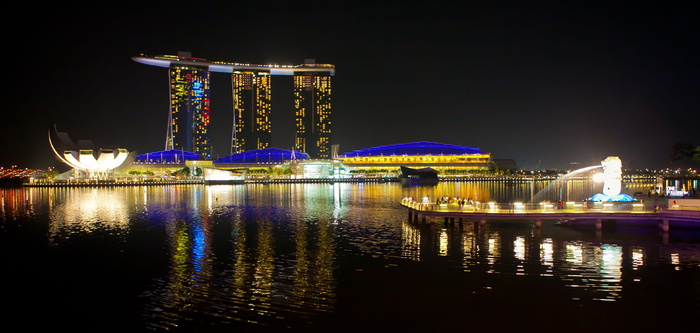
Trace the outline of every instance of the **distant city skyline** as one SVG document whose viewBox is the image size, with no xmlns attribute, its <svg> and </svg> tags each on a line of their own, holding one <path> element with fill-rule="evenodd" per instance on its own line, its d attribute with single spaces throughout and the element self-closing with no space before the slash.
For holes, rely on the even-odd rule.
<svg viewBox="0 0 700 333">
<path fill-rule="evenodd" d="M 598 164 L 608 156 L 619 156 L 625 167 L 654 169 L 689 165 L 681 161 L 672 162 L 672 149 L 679 141 L 700 144 L 700 96 L 700 23 L 687 3 L 634 4 L 615 1 L 600 3 L 467 3 L 457 9 L 452 2 L 439 1 L 411 4 L 396 2 L 312 2 L 299 3 L 274 2 L 218 3 L 187 7 L 150 3 L 138 5 L 107 3 L 71 11 L 59 3 L 39 6 L 16 4 L 18 11 L 30 13 L 19 25 L 6 21 L 7 41 L 9 46 L 5 107 L 0 128 L 0 166 L 15 165 L 32 168 L 61 167 L 48 146 L 45 132 L 54 125 L 78 139 L 91 139 L 104 146 L 115 145 L 143 153 L 163 150 L 167 118 L 170 110 L 166 70 L 133 62 L 130 58 L 140 53 L 155 54 L 189 51 L 197 58 L 232 60 L 244 64 L 297 64 L 308 58 L 338 66 L 332 81 L 332 145 L 338 145 L 339 153 L 387 145 L 422 141 L 478 147 L 496 159 L 513 159 L 524 169 L 573 169 Z M 210 76 L 210 122 L 208 130 L 212 159 L 230 154 L 232 145 L 233 103 L 230 74 Z M 295 146 L 294 76 L 275 76 L 270 99 L 271 146 L 288 150 Z"/>
</svg>

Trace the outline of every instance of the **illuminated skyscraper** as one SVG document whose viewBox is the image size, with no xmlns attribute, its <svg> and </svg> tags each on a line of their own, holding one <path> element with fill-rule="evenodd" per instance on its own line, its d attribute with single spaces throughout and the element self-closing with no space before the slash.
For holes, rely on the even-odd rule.
<svg viewBox="0 0 700 333">
<path fill-rule="evenodd" d="M 308 67 L 306 71 L 295 71 L 294 83 L 296 136 L 295 143 L 297 149 L 315 158 L 332 158 L 331 151 L 331 74 L 326 71 L 312 71 L 315 66 L 312 61 L 308 60 L 304 66 Z"/>
<path fill-rule="evenodd" d="M 170 110 L 166 140 L 166 150 L 174 149 L 197 153 L 204 159 L 211 159 L 212 145 L 208 136 L 210 117 L 209 72 L 227 73 L 232 75 L 232 90 L 234 102 L 231 153 L 271 147 L 271 75 L 294 75 L 294 91 L 296 111 L 296 135 L 295 144 L 300 151 L 308 154 L 315 158 L 331 158 L 331 78 L 334 74 L 335 66 L 328 64 L 316 64 L 308 59 L 304 65 L 270 65 L 248 64 L 214 61 L 191 57 L 190 52 L 181 52 L 176 56 L 170 55 L 133 57 L 134 61 L 148 65 L 169 68 L 170 86 Z"/>
<path fill-rule="evenodd" d="M 271 123 L 270 119 L 271 105 L 271 78 L 269 72 L 257 72 L 249 71 L 241 72 L 237 71 L 232 74 L 232 81 L 234 104 L 234 126 L 233 130 L 231 154 L 237 153 L 241 151 L 270 148 L 271 146 Z"/>
<path fill-rule="evenodd" d="M 210 122 L 209 73 L 206 66 L 202 67 L 190 65 L 182 65 L 175 63 L 169 68 L 171 108 L 166 140 L 166 149 L 182 150 L 198 154 L 207 159 L 211 158 L 211 145 L 208 135 L 208 130 Z"/>
</svg>

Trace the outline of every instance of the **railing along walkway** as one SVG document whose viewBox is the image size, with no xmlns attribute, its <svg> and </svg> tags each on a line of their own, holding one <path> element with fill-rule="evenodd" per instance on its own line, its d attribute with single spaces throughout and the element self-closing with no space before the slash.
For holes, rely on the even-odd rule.
<svg viewBox="0 0 700 333">
<path fill-rule="evenodd" d="M 661 221 L 663 230 L 668 228 L 668 220 L 700 221 L 700 207 L 683 207 L 676 205 L 668 208 L 648 202 L 621 202 L 613 203 L 591 202 L 566 202 L 558 204 L 549 202 L 535 203 L 522 203 L 518 202 L 510 203 L 482 202 L 476 201 L 461 203 L 459 201 L 433 202 L 426 200 L 417 201 L 410 198 L 404 198 L 400 204 L 410 209 L 409 214 L 415 214 L 416 220 L 420 214 L 424 219 L 427 217 L 464 218 L 484 221 L 488 219 L 534 219 L 539 227 L 542 219 L 594 219 L 601 223 L 601 219 L 657 219 Z"/>
</svg>

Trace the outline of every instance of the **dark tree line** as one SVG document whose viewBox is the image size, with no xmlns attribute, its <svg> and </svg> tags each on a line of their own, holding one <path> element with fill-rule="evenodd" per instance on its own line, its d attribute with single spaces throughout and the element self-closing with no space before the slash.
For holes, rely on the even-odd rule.
<svg viewBox="0 0 700 333">
<path fill-rule="evenodd" d="M 671 162 L 673 162 L 687 158 L 691 159 L 697 163 L 700 163 L 700 145 L 696 145 L 692 143 L 688 142 L 684 142 L 680 143 L 676 143 L 673 148 L 671 158 Z"/>
</svg>

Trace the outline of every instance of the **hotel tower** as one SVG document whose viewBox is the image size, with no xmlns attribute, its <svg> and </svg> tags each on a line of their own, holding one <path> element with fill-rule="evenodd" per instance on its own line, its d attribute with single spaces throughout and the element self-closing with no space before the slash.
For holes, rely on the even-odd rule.
<svg viewBox="0 0 700 333">
<path fill-rule="evenodd" d="M 142 55 L 132 59 L 137 62 L 149 65 L 169 68 L 170 82 L 170 110 L 166 138 L 166 150 L 173 149 L 193 152 L 205 159 L 211 159 L 212 145 L 207 134 L 210 122 L 210 82 L 209 77 L 211 72 L 227 73 L 231 75 L 233 102 L 233 120 L 231 144 L 231 153 L 271 147 L 271 75 L 294 75 L 294 87 L 295 123 L 296 129 L 295 148 L 315 158 L 331 158 L 331 78 L 336 70 L 333 65 L 316 63 L 308 59 L 302 65 L 262 65 L 212 61 L 193 57 L 187 52 L 181 52 L 176 55 L 150 56 Z"/>
<path fill-rule="evenodd" d="M 208 129 L 210 121 L 210 99 L 209 94 L 210 74 L 205 66 L 176 63 L 169 68 L 170 94 L 170 111 L 166 133 L 166 150 L 171 149 L 193 152 L 207 159 L 211 159 L 211 145 L 208 135 Z"/>
<path fill-rule="evenodd" d="M 322 158 L 332 158 L 331 153 L 331 76 L 326 72 L 319 71 L 317 72 L 309 71 L 307 72 L 295 74 L 294 81 L 296 135 L 295 144 L 297 149 L 308 154 L 313 157 Z"/>
<path fill-rule="evenodd" d="M 271 123 L 270 119 L 271 101 L 271 78 L 269 72 L 241 71 L 235 71 L 232 76 L 232 81 L 234 105 L 234 125 L 231 146 L 231 154 L 248 150 L 270 148 L 271 144 Z"/>
</svg>

